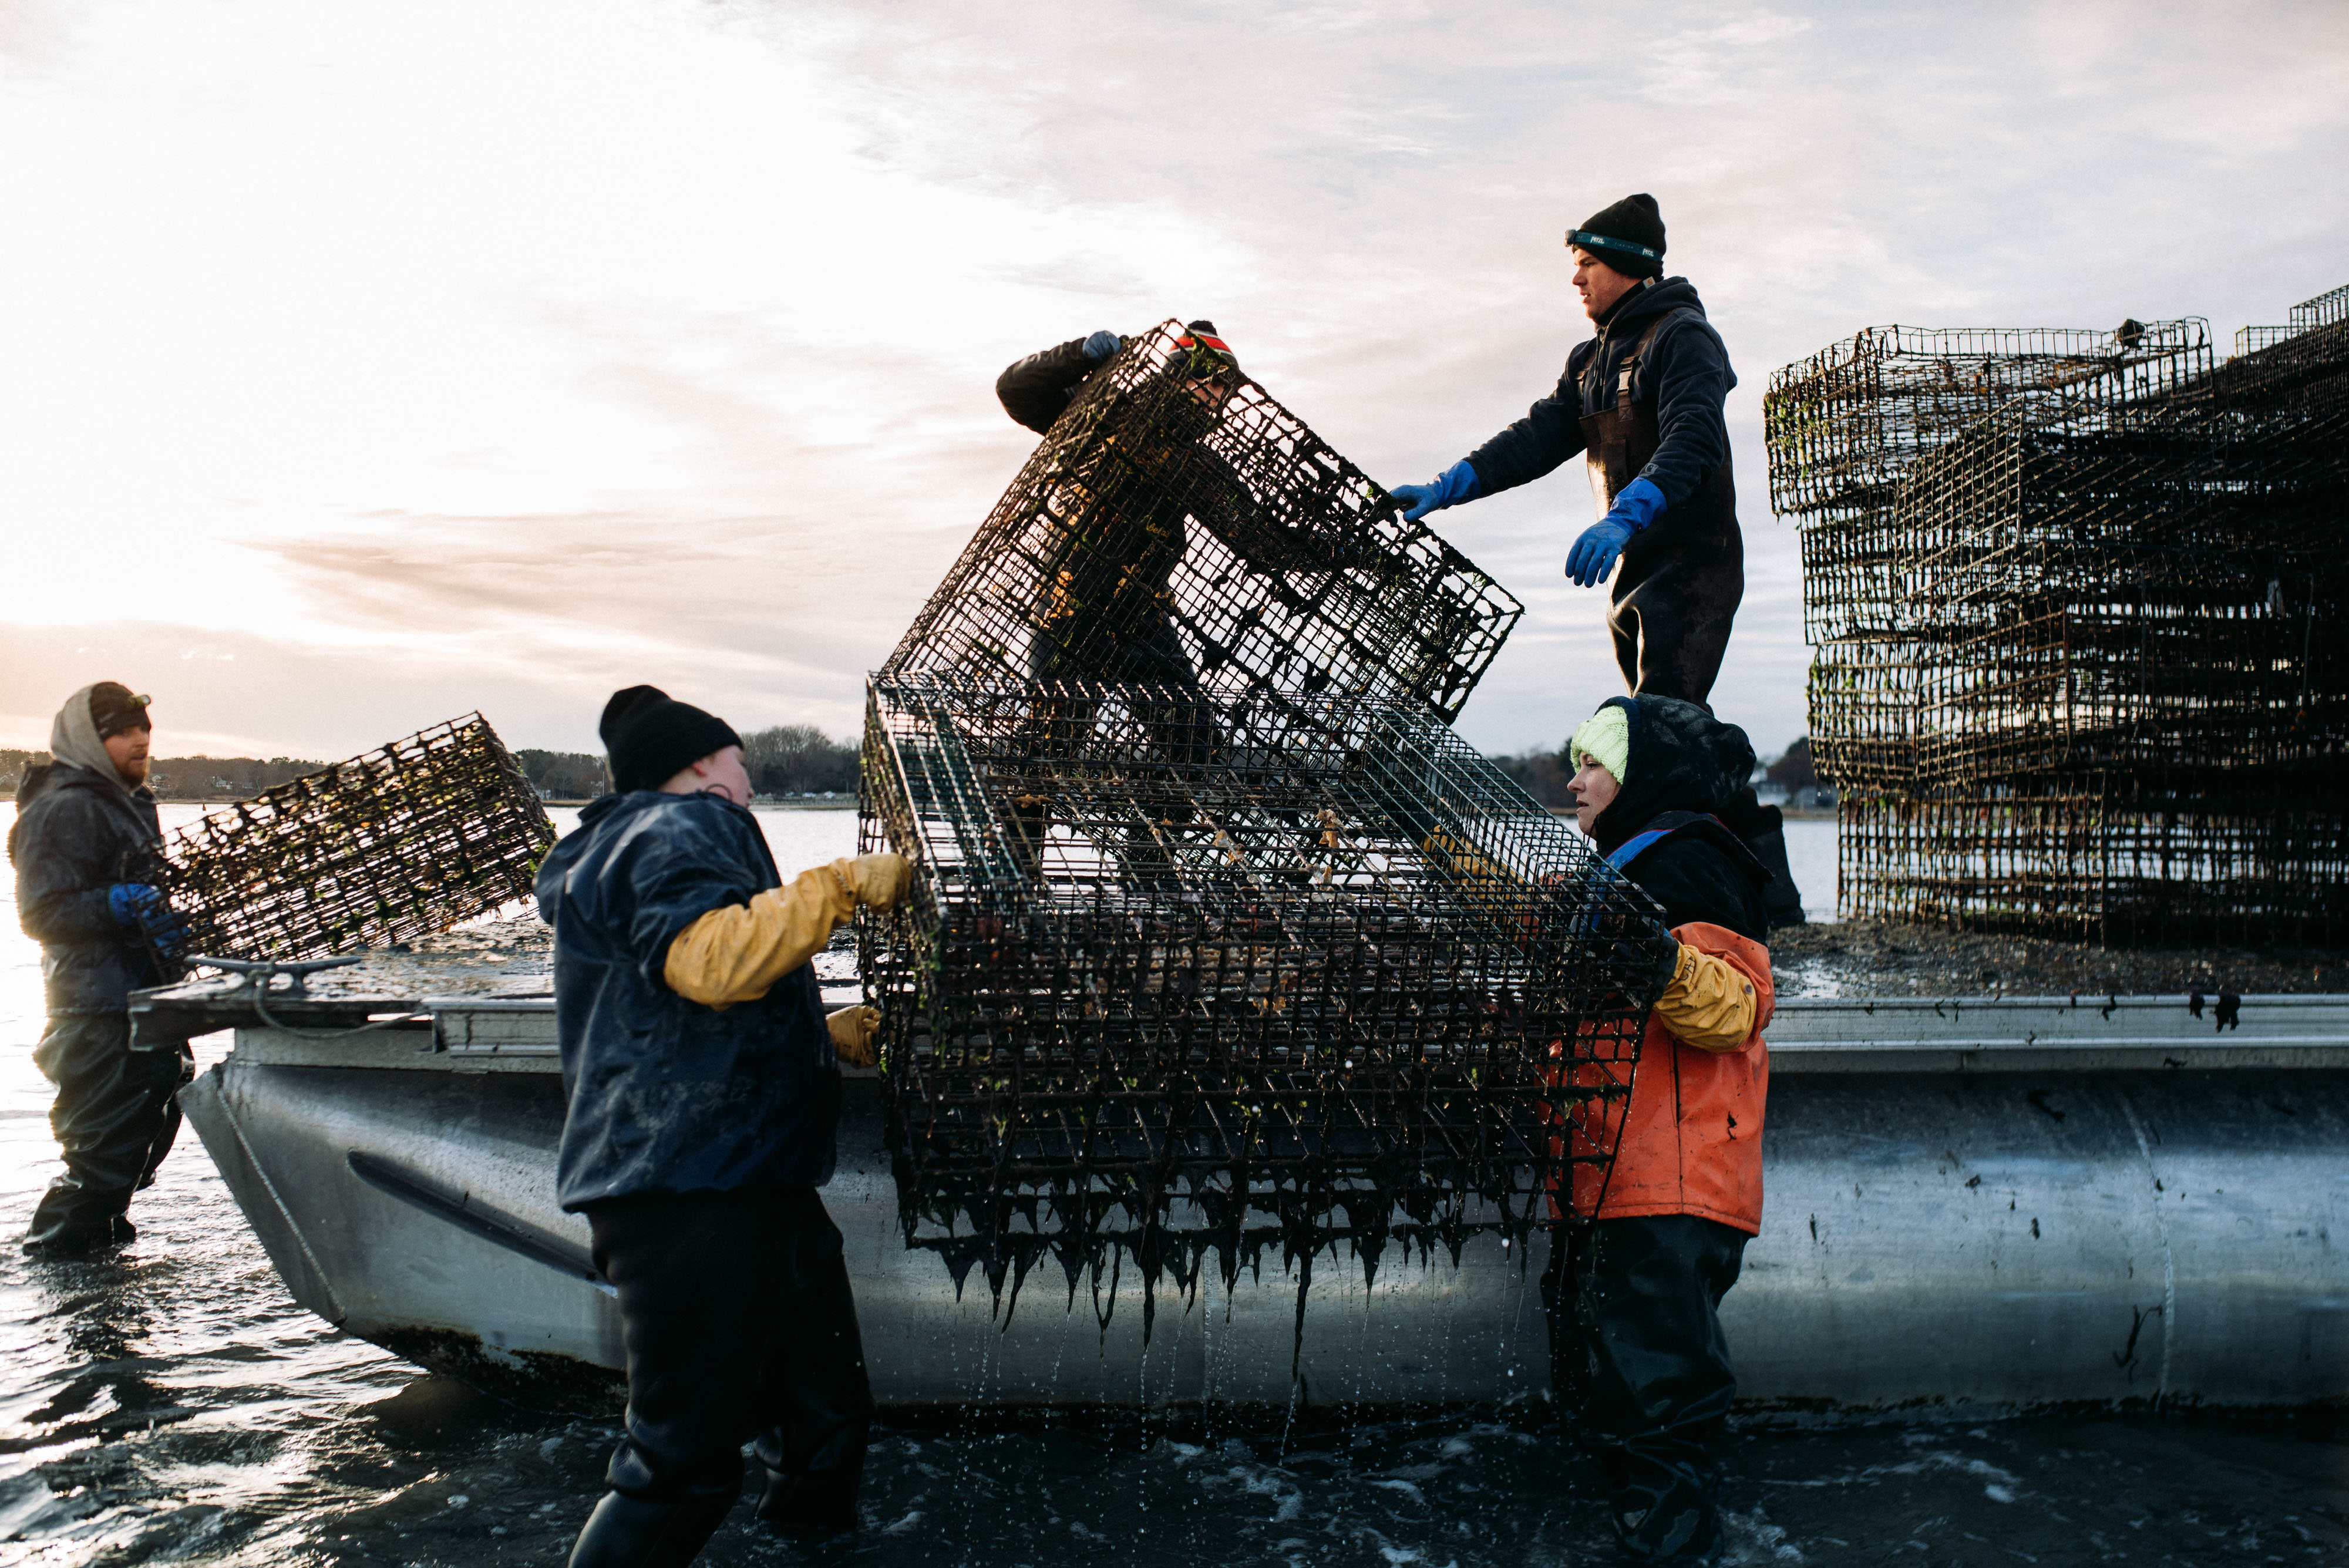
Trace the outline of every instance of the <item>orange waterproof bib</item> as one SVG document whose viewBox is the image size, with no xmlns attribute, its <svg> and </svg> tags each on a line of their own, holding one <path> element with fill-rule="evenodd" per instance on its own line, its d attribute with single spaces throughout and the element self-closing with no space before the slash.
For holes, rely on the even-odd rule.
<svg viewBox="0 0 2349 1568">
<path fill-rule="evenodd" d="M 1775 1000 L 1767 947 L 1711 923 L 1691 922 L 1672 933 L 1682 943 L 1728 962 L 1752 981 L 1757 1000 L 1754 1026 L 1741 1048 L 1717 1054 L 1682 1044 L 1652 1015 L 1646 1029 L 1629 1102 L 1606 1102 L 1604 1137 L 1621 1129 L 1612 1169 L 1580 1164 L 1572 1168 L 1576 1209 L 1601 1219 L 1689 1213 L 1758 1234 L 1763 1201 L 1761 1146 L 1768 1074 L 1767 1048 L 1762 1034 L 1773 1014 Z M 1577 1082 L 1599 1083 L 1598 1068 L 1577 1069 Z M 1570 1133 L 1576 1153 L 1596 1153 L 1578 1133 Z"/>
</svg>

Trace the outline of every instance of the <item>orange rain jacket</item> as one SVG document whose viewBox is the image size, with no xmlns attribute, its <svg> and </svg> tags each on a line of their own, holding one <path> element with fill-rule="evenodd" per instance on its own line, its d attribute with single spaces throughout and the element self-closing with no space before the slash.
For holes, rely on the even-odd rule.
<svg viewBox="0 0 2349 1568">
<path fill-rule="evenodd" d="M 1693 921 L 1672 932 L 1682 946 L 1716 960 L 1753 987 L 1753 1021 L 1741 1044 L 1715 1053 L 1676 1039 L 1666 1023 L 1672 1008 L 1661 1002 L 1648 1020 L 1629 1100 L 1590 1101 L 1600 1122 L 1596 1140 L 1578 1127 L 1568 1135 L 1578 1154 L 1598 1153 L 1621 1127 L 1612 1167 L 1578 1163 L 1571 1168 L 1576 1211 L 1602 1219 L 1674 1214 L 1693 1214 L 1756 1235 L 1764 1203 L 1761 1149 L 1768 1074 L 1767 1048 L 1762 1034 L 1773 1014 L 1775 1000 L 1767 947 L 1719 926 Z M 1599 1084 L 1606 1069 L 1589 1064 L 1577 1070 L 1577 1081 Z"/>
</svg>

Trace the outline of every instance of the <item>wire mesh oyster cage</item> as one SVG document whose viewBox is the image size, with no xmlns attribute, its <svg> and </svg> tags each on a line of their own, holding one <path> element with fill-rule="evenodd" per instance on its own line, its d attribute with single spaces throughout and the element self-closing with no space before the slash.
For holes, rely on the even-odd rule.
<svg viewBox="0 0 2349 1568">
<path fill-rule="evenodd" d="M 977 680 L 1204 679 L 1226 686 L 1419 701 L 1448 718 L 1455 715 L 1523 611 L 1517 601 L 1424 524 L 1402 521 L 1398 504 L 1254 381 L 1236 375 L 1194 379 L 1176 322 L 1135 338 L 1085 382 L 999 502 L 886 662 L 888 671 L 956 671 Z"/>
<path fill-rule="evenodd" d="M 2113 941 L 2332 943 L 2349 929 L 2349 804 L 2336 782 L 2349 746 L 2349 647 L 2339 631 L 2349 605 L 2349 326 L 2334 292 L 2294 308 L 2292 326 L 2246 333 L 2238 357 L 2213 365 L 2201 322 L 2127 323 L 2114 334 L 1873 329 L 1777 372 L 1765 405 L 1775 501 L 1802 526 L 1813 759 L 1839 794 L 1839 883 L 1846 912 Z"/>
<path fill-rule="evenodd" d="M 185 953 L 288 961 L 324 957 L 442 931 L 530 893 L 535 868 L 556 835 L 536 792 L 484 718 L 477 712 L 439 725 L 203 816 L 166 840 L 159 884 L 187 928 Z"/>
<path fill-rule="evenodd" d="M 860 813 L 863 847 L 905 853 L 917 866 L 916 892 L 899 912 L 862 921 L 859 966 L 883 1022 L 885 1079 L 907 1241 L 941 1253 L 958 1281 L 979 1266 L 999 1296 L 1050 1258 L 1071 1289 L 1123 1260 L 1140 1269 L 1146 1316 L 1161 1274 L 1187 1291 L 1213 1255 L 1226 1284 L 1272 1250 L 1307 1282 L 1315 1255 L 1344 1245 L 1371 1271 L 1389 1247 L 1451 1254 L 1480 1231 L 1513 1237 L 1592 1211 L 1609 1168 L 1659 966 L 1670 950 L 1652 903 L 1423 706 L 1349 696 L 1071 682 L 979 682 L 908 671 L 870 683 Z"/>
</svg>

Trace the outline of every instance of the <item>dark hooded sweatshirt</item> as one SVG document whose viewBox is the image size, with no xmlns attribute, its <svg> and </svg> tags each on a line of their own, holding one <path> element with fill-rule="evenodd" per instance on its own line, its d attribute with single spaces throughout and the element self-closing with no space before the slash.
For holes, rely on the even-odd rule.
<svg viewBox="0 0 2349 1568">
<path fill-rule="evenodd" d="M 1719 926 L 1766 945 L 1768 927 L 1762 897 L 1769 876 L 1744 842 L 1712 815 L 1746 785 L 1755 757 L 1744 731 L 1717 720 L 1692 703 L 1661 697 L 1618 697 L 1604 703 L 1627 709 L 1630 749 L 1619 794 L 1591 825 L 1597 848 L 1662 907 L 1670 928 L 1700 921 Z"/>
<path fill-rule="evenodd" d="M 718 1009 L 671 992 L 664 976 L 670 945 L 688 925 L 715 909 L 740 904 L 781 882 L 759 826 L 750 811 L 711 794 L 676 794 L 639 791 L 600 797 L 583 811 L 578 829 L 551 850 L 535 882 L 541 917 L 555 929 L 555 990 L 559 1050 L 569 1109 L 558 1152 L 557 1198 L 567 1210 L 617 1198 L 820 1186 L 833 1175 L 842 1084 L 811 964 L 790 972 L 761 998 Z"/>
<path fill-rule="evenodd" d="M 1121 670 L 1110 648 L 1125 641 L 1174 643 L 1163 619 L 1171 604 L 1170 579 L 1190 545 L 1185 519 L 1202 524 L 1250 568 L 1261 572 L 1325 572 L 1366 563 L 1369 553 L 1285 520 L 1260 502 L 1226 460 L 1206 443 L 1218 419 L 1184 394 L 1144 386 L 1125 394 L 1154 404 L 1145 441 L 1079 446 L 1073 477 L 1100 504 L 1076 507 L 1047 570 L 1056 586 L 1040 618 L 1046 644 L 1070 648 L 1070 656 L 1051 659 L 1031 672 L 1041 678 L 1170 679 L 1162 667 Z M 1073 339 L 1019 359 L 1000 373 L 998 398 L 1010 418 L 1040 434 L 1049 434 L 1099 365 L 1083 352 L 1083 339 Z"/>
<path fill-rule="evenodd" d="M 1675 277 L 1631 292 L 1619 300 L 1594 337 L 1574 347 L 1555 390 L 1469 456 L 1484 497 L 1540 479 L 1586 449 L 1582 418 L 1616 407 L 1619 369 L 1651 323 L 1678 312 L 1685 313 L 1661 327 L 1632 379 L 1632 400 L 1656 406 L 1658 446 L 1640 473 L 1661 489 L 1669 507 L 1680 506 L 1730 452 L 1723 404 L 1737 382 L 1720 334 L 1707 322 L 1697 292 L 1686 277 Z M 1669 509 L 1659 528 L 1671 522 Z"/>
<path fill-rule="evenodd" d="M 158 872 L 160 838 L 156 803 L 150 789 L 60 761 L 28 770 L 16 794 L 17 815 L 8 836 L 8 854 L 16 870 L 19 923 L 41 945 L 47 1008 L 52 1016 L 124 1012 L 131 991 L 163 982 L 141 931 L 118 923 L 110 911 L 109 888 L 119 883 L 152 883 Z"/>
</svg>

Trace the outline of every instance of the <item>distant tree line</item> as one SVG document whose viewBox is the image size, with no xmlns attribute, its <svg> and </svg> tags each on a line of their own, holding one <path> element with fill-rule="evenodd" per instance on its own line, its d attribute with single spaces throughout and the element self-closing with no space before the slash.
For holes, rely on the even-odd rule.
<svg viewBox="0 0 2349 1568">
<path fill-rule="evenodd" d="M 1494 757 L 1492 761 L 1543 805 L 1570 809 L 1574 804 L 1567 786 L 1574 770 L 1560 752 L 1534 752 Z"/>
<path fill-rule="evenodd" d="M 1769 763 L 1764 771 L 1768 780 L 1792 792 L 1815 787 L 1818 782 L 1814 767 L 1808 737 L 1797 738 L 1779 758 Z"/>
<path fill-rule="evenodd" d="M 855 746 L 832 740 L 812 726 L 789 725 L 761 730 L 743 735 L 745 763 L 755 794 L 771 796 L 854 793 L 858 785 L 859 751 Z M 560 799 L 593 798 L 611 789 L 605 760 L 602 755 L 524 749 L 514 753 L 528 780 L 545 795 Z"/>
<path fill-rule="evenodd" d="M 831 740 L 812 726 L 789 725 L 759 730 L 743 736 L 746 766 L 757 792 L 763 794 L 853 794 L 858 786 L 860 748 Z"/>
<path fill-rule="evenodd" d="M 831 739 L 811 725 L 772 726 L 744 736 L 745 762 L 755 791 L 761 795 L 850 794 L 857 789 L 859 749 Z M 160 797 L 186 800 L 241 800 L 323 768 L 322 762 L 282 757 L 268 759 L 194 757 L 156 759 L 150 765 L 150 784 Z M 560 799 L 592 799 L 611 788 L 604 756 L 523 748 L 514 753 L 528 780 L 545 795 Z M 1534 751 L 1494 757 L 1495 763 L 1544 805 L 1570 809 L 1574 803 L 1567 786 L 1574 770 L 1561 751 Z M 1792 794 L 1816 786 L 1807 737 L 1797 740 L 1763 769 L 1764 778 Z M 28 767 L 50 761 L 47 751 L 0 748 L 0 796 L 13 796 Z"/>
<path fill-rule="evenodd" d="M 283 757 L 265 759 L 199 756 L 153 759 L 150 764 L 149 785 L 159 797 L 181 800 L 227 801 L 249 799 L 270 788 L 321 770 L 328 764 L 317 761 Z M 52 761 L 47 750 L 0 749 L 0 792 L 13 797 L 28 769 Z"/>
<path fill-rule="evenodd" d="M 610 787 L 605 757 L 598 755 L 523 748 L 512 753 L 527 778 L 542 795 L 558 799 L 587 799 L 607 793 Z"/>
<path fill-rule="evenodd" d="M 48 752 L 0 748 L 0 788 L 12 797 L 21 783 L 24 774 L 28 768 L 50 761 Z"/>
</svg>

